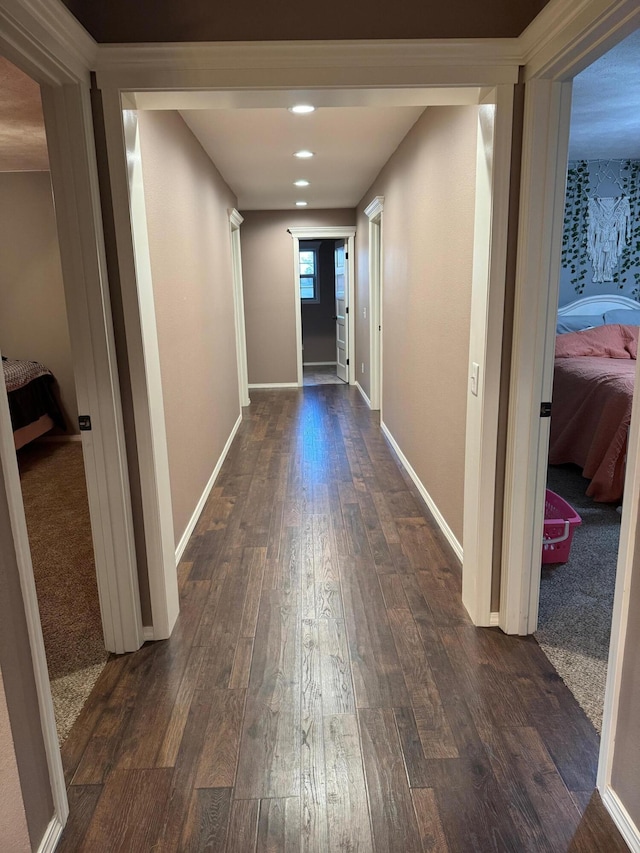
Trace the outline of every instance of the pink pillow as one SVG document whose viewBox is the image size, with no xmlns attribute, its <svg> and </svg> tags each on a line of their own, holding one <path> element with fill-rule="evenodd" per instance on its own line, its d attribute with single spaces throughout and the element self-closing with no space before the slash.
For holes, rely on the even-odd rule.
<svg viewBox="0 0 640 853">
<path fill-rule="evenodd" d="M 555 358 L 568 358 L 584 356 L 604 357 L 622 359 L 637 359 L 638 333 L 640 327 L 617 324 L 609 324 L 586 330 L 558 335 L 556 339 Z"/>
</svg>

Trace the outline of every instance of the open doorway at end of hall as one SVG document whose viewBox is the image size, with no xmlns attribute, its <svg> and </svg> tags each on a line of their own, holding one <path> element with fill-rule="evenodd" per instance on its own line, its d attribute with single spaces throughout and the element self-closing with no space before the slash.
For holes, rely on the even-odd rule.
<svg viewBox="0 0 640 853">
<path fill-rule="evenodd" d="M 338 337 L 337 278 L 338 274 L 336 254 L 342 248 L 344 254 L 344 241 L 325 240 L 299 240 L 303 365 L 303 385 L 308 386 L 327 384 L 343 384 L 345 380 L 338 375 Z"/>
<path fill-rule="evenodd" d="M 0 58 L 0 75 L 4 92 L 0 113 L 1 124 L 8 129 L 0 145 L 0 348 L 2 352 L 4 386 L 11 422 L 39 610 L 59 742 L 64 742 L 107 660 L 102 627 L 82 446 L 78 429 L 78 411 L 46 136 L 38 85 L 8 61 Z"/>
</svg>

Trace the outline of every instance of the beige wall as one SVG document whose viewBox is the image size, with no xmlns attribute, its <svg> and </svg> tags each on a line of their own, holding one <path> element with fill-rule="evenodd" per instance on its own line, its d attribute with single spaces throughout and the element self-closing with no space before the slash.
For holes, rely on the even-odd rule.
<svg viewBox="0 0 640 853">
<path fill-rule="evenodd" d="M 48 172 L 0 173 L 0 238 L 2 249 L 0 253 L 0 348 L 7 357 L 41 361 L 52 371 L 58 381 L 60 396 L 70 431 L 77 433 L 77 407 L 63 285 L 50 176 Z"/>
<path fill-rule="evenodd" d="M 1 672 L 0 675 L 0 793 L 0 837 L 3 849 L 17 853 L 31 850 L 20 784 L 13 740 Z"/>
<path fill-rule="evenodd" d="M 18 769 L 26 818 L 32 850 L 38 848 L 53 815 L 53 804 L 32 662 L 26 618 L 10 520 L 5 482 L 7 475 L 0 461 L 0 669 L 2 673 L 3 689 L 11 727 L 11 736 Z M 19 805 L 12 795 L 10 809 L 17 809 Z M 7 761 L 4 747 L 0 745 L 0 756 Z M 0 801 L 4 800 L 4 789 L 0 786 Z M 1 851 L 12 849 L 0 844 Z M 4 712 L 0 702 L 0 718 Z M 14 775 L 9 767 L 9 776 Z"/>
<path fill-rule="evenodd" d="M 139 123 L 151 263 L 159 343 L 176 544 L 184 533 L 240 412 L 236 357 L 230 237 L 228 209 L 236 206 L 236 198 L 177 112 L 140 112 Z"/>
<path fill-rule="evenodd" d="M 466 404 L 474 222 L 477 107 L 435 107 L 427 109 L 405 138 L 364 197 L 359 208 L 357 246 L 357 378 L 368 393 L 369 358 L 367 321 L 363 321 L 363 307 L 368 306 L 367 221 L 363 211 L 375 196 L 384 195 L 383 232 L 383 419 L 458 540 L 462 542 Z M 359 370 L 362 361 L 366 363 L 364 377 Z"/>
<path fill-rule="evenodd" d="M 243 211 L 244 221 L 241 229 L 242 257 L 249 384 L 292 383 L 297 382 L 296 325 L 295 312 L 299 310 L 294 293 L 293 239 L 287 231 L 290 227 L 347 226 L 355 224 L 355 210 L 277 211 Z"/>
</svg>

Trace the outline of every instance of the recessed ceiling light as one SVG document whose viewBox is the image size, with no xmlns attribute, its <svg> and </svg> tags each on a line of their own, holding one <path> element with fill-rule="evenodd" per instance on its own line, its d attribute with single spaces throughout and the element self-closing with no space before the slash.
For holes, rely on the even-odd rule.
<svg viewBox="0 0 640 853">
<path fill-rule="evenodd" d="M 296 206 L 302 207 L 307 206 L 308 202 L 304 201 L 297 201 L 296 204 Z"/>
<path fill-rule="evenodd" d="M 307 104 L 300 104 L 289 108 L 289 111 L 296 114 L 307 114 L 315 111 L 315 107 L 311 105 Z"/>
<path fill-rule="evenodd" d="M 314 156 L 314 153 L 308 150 L 301 150 L 296 152 L 295 152 L 294 156 L 301 159 L 305 159 L 310 158 Z"/>
<path fill-rule="evenodd" d="M 294 185 L 298 187 L 306 187 L 310 185 L 310 181 L 303 179 L 299 179 L 294 182 Z"/>
</svg>

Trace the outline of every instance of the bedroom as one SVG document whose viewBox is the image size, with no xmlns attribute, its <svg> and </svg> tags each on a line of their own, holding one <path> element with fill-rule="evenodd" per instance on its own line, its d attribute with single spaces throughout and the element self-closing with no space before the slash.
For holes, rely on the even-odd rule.
<svg viewBox="0 0 640 853">
<path fill-rule="evenodd" d="M 0 223 L 2 238 L 0 265 L 0 345 L 27 525 L 59 738 L 65 738 L 106 658 L 95 574 L 93 548 L 78 419 L 74 374 L 45 134 L 39 86 L 3 58 L 0 62 Z"/>
<path fill-rule="evenodd" d="M 577 514 L 572 522 L 572 513 L 548 495 L 544 535 L 567 540 L 545 548 L 540 589 L 539 623 L 536 638 L 599 732 L 601 728 L 620 530 L 620 513 L 624 487 L 626 449 L 634 388 L 640 308 L 640 147 L 637 117 L 640 96 L 639 33 L 635 33 L 579 75 L 574 81 L 561 262 L 547 488 L 564 499 Z M 552 518 L 561 518 L 560 527 L 551 527 Z"/>
</svg>

